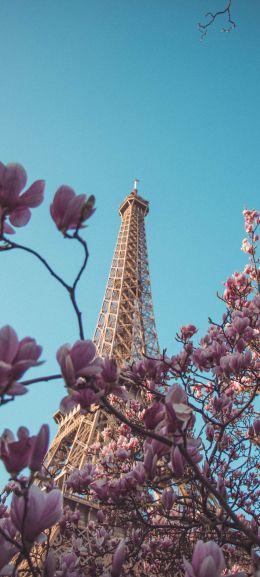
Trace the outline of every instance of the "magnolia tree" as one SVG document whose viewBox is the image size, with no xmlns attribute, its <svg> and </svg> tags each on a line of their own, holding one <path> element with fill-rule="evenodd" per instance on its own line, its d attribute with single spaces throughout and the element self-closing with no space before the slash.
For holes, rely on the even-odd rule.
<svg viewBox="0 0 260 577">
<path fill-rule="evenodd" d="M 103 425 L 93 444 L 87 448 L 84 468 L 67 474 L 66 493 L 80 496 L 89 510 L 89 519 L 85 530 L 79 509 L 63 505 L 63 495 L 55 485 L 55 475 L 43 465 L 49 439 L 48 425 L 43 424 L 36 436 L 31 436 L 25 425 L 18 428 L 17 437 L 9 430 L 3 431 L 0 443 L 0 456 L 11 479 L 2 492 L 0 507 L 0 575 L 44 577 L 118 577 L 141 576 L 161 577 L 167 571 L 170 576 L 205 577 L 260 575 L 258 516 L 259 483 L 257 474 L 260 421 L 254 407 L 259 385 L 259 320 L 260 300 L 256 250 L 259 213 L 255 210 L 244 210 L 247 237 L 243 240 L 242 249 L 250 258 L 243 272 L 236 272 L 226 282 L 222 299 L 225 311 L 219 324 L 210 319 L 207 333 L 196 345 L 194 339 L 197 329 L 194 325 L 182 326 L 177 336 L 180 352 L 170 357 L 164 352 L 156 359 L 147 357 L 126 367 L 118 367 L 113 359 L 97 357 L 94 343 L 84 339 L 84 329 L 75 292 L 88 259 L 87 245 L 82 235 L 85 221 L 94 213 L 94 196 L 77 195 L 69 186 L 61 186 L 55 194 L 50 210 L 53 221 L 64 237 L 78 242 L 83 250 L 83 263 L 71 286 L 53 270 L 44 258 L 33 249 L 13 241 L 14 228 L 26 225 L 31 217 L 30 209 L 38 206 L 43 200 L 44 181 L 36 181 L 25 193 L 26 174 L 21 165 L 0 165 L 0 237 L 2 250 L 25 250 L 40 261 L 69 294 L 79 330 L 79 340 L 72 345 L 65 344 L 56 352 L 61 374 L 45 376 L 42 380 L 63 377 L 67 394 L 61 402 L 61 410 L 65 413 L 79 406 L 82 413 L 103 415 Z M 31 336 L 19 339 L 13 327 L 5 326 L 0 330 L 0 398 L 3 405 L 28 392 L 28 386 L 42 378 L 23 380 L 26 370 L 40 365 L 41 348 Z"/>
</svg>

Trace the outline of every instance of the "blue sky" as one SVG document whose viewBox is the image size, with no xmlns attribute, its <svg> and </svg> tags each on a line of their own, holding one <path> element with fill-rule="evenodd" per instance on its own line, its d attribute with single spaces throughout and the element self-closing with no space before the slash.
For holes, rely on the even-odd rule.
<svg viewBox="0 0 260 577">
<path fill-rule="evenodd" d="M 150 201 L 150 213 L 146 220 L 154 307 L 161 347 L 174 352 L 174 335 L 181 324 L 194 323 L 200 328 L 200 336 L 206 330 L 208 314 L 217 320 L 223 309 L 216 297 L 216 290 L 222 291 L 223 281 L 235 270 L 240 270 L 246 260 L 240 249 L 244 233 L 241 213 L 244 207 L 255 208 L 259 194 L 260 166 L 260 45 L 259 26 L 260 6 L 258 0 L 236 0 L 232 11 L 238 27 L 230 34 L 220 33 L 223 22 L 217 22 L 204 41 L 200 41 L 197 23 L 210 8 L 223 6 L 225 2 L 206 0 L 44 0 L 2 0 L 0 6 L 0 48 L 1 70 L 0 111 L 0 158 L 1 162 L 19 161 L 27 169 L 29 182 L 38 178 L 46 178 L 46 203 L 34 211 L 30 225 L 16 233 L 16 240 L 36 247 L 60 273 L 72 280 L 80 263 L 80 251 L 59 235 L 49 217 L 49 205 L 57 187 L 64 183 L 71 185 L 77 193 L 96 194 L 97 210 L 84 234 L 90 250 L 89 264 L 78 294 L 87 337 L 92 337 L 102 300 L 119 226 L 118 206 L 130 191 L 134 177 L 140 178 L 140 194 Z M 1 253 L 1 326 L 8 323 L 16 329 L 20 338 L 26 335 L 34 336 L 43 347 L 46 365 L 34 372 L 35 376 L 56 371 L 55 352 L 60 345 L 78 339 L 77 327 L 66 295 L 37 263 L 24 253 Z M 49 422 L 63 394 L 61 384 L 33 385 L 28 395 L 1 409 L 1 427 L 17 428 L 18 424 L 27 425 L 34 433 L 41 422 Z"/>
</svg>

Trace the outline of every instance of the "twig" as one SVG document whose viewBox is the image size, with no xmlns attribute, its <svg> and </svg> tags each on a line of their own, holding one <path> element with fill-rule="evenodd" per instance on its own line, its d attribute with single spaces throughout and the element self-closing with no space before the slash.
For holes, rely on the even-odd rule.
<svg viewBox="0 0 260 577">
<path fill-rule="evenodd" d="M 203 39 L 206 35 L 209 27 L 213 24 L 216 19 L 217 18 L 224 15 L 225 14 L 227 14 L 228 20 L 229 25 L 228 28 L 222 28 L 222 32 L 229 32 L 236 27 L 236 23 L 232 20 L 231 15 L 231 8 L 232 0 L 228 0 L 228 2 L 226 6 L 223 10 L 216 11 L 215 13 L 211 12 L 206 13 L 204 17 L 209 18 L 209 20 L 206 24 L 198 23 L 198 27 L 201 33 L 201 39 Z"/>
</svg>

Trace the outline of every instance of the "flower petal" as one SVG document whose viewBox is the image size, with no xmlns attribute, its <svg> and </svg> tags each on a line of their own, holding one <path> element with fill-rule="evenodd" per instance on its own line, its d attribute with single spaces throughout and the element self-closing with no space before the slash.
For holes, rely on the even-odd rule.
<svg viewBox="0 0 260 577">
<path fill-rule="evenodd" d="M 21 195 L 19 200 L 22 205 L 32 208 L 39 206 L 42 203 L 45 184 L 45 180 L 36 180 L 28 189 L 28 190 Z"/>
<path fill-rule="evenodd" d="M 0 331 L 0 359 L 6 363 L 11 364 L 17 352 L 19 345 L 18 337 L 16 333 L 12 327 L 6 324 Z"/>
<path fill-rule="evenodd" d="M 19 164 L 11 163 L 6 165 L 6 169 L 4 174 L 3 183 L 5 191 L 5 198 L 10 204 L 17 199 L 17 197 L 26 184 L 27 180 L 27 175 L 25 169 Z"/>
<path fill-rule="evenodd" d="M 18 207 L 11 213 L 9 218 L 11 223 L 12 224 L 17 227 L 21 227 L 26 225 L 29 221 L 31 217 L 31 213 L 29 209 L 25 207 Z"/>
</svg>

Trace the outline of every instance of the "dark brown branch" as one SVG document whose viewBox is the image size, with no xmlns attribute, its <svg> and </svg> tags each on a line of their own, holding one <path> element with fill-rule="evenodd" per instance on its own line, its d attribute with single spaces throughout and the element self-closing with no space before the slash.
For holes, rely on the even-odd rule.
<svg viewBox="0 0 260 577">
<path fill-rule="evenodd" d="M 62 378 L 62 376 L 61 374 L 57 374 L 55 375 L 50 375 L 27 380 L 26 381 L 22 381 L 19 383 L 25 386 L 26 386 L 40 382 L 47 382 L 51 380 L 54 380 Z"/>
<path fill-rule="evenodd" d="M 231 14 L 231 8 L 232 0 L 228 0 L 226 7 L 222 10 L 217 11 L 213 13 L 214 12 L 209 12 L 205 14 L 205 18 L 210 18 L 206 24 L 202 24 L 201 22 L 198 23 L 198 27 L 201 34 L 201 38 L 203 39 L 206 35 L 208 31 L 208 28 L 214 23 L 217 18 L 223 16 L 223 15 L 227 15 L 228 23 L 228 28 L 224 27 L 222 28 L 222 32 L 231 32 L 236 26 L 236 22 L 232 19 Z"/>
</svg>

